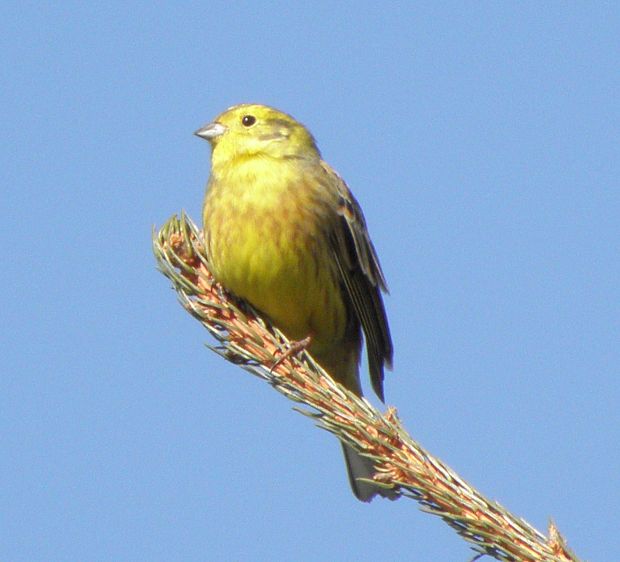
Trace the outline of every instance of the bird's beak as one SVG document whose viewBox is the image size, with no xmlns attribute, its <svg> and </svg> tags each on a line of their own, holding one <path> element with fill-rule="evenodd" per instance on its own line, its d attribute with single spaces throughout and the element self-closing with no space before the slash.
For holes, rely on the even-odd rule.
<svg viewBox="0 0 620 562">
<path fill-rule="evenodd" d="M 213 122 L 204 126 L 200 128 L 194 132 L 195 135 L 204 139 L 210 141 L 222 135 L 227 131 L 227 127 L 217 122 Z"/>
</svg>

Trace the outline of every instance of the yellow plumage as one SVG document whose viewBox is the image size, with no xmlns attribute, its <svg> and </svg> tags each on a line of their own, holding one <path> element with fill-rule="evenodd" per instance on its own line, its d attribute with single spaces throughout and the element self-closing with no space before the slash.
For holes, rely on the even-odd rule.
<svg viewBox="0 0 620 562">
<path fill-rule="evenodd" d="M 323 161 L 310 132 L 290 116 L 266 106 L 245 104 L 229 109 L 196 133 L 211 142 L 213 148 L 211 173 L 203 211 L 204 230 L 208 256 L 214 276 L 227 289 L 263 313 L 291 339 L 298 340 L 311 335 L 310 353 L 337 380 L 361 396 L 358 368 L 361 345 L 361 326 L 366 336 L 373 387 L 382 399 L 383 365 L 391 363 L 392 347 L 380 291 L 385 285 L 377 257 L 370 241 L 359 206 L 340 177 Z M 372 476 L 372 464 L 345 447 L 345 455 L 354 492 L 359 499 L 367 502 L 379 490 L 375 487 L 354 481 L 356 477 Z"/>
</svg>

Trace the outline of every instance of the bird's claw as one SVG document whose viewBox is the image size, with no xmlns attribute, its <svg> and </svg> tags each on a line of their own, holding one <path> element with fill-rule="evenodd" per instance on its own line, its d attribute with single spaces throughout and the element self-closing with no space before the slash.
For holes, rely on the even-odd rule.
<svg viewBox="0 0 620 562">
<path fill-rule="evenodd" d="M 277 359 L 271 367 L 269 372 L 272 372 L 287 359 L 294 355 L 306 350 L 312 342 L 312 336 L 310 335 L 301 340 L 295 341 L 290 342 L 290 345 L 287 350 L 283 352 L 281 356 Z"/>
</svg>

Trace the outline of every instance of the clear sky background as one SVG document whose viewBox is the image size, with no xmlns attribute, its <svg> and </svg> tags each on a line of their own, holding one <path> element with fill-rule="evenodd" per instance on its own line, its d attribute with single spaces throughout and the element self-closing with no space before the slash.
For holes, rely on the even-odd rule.
<svg viewBox="0 0 620 562">
<path fill-rule="evenodd" d="M 620 287 L 619 246 L 620 10 L 615 3 L 359 3 L 194 3 L 177 7 L 163 3 L 13 3 L 0 7 L 2 232 L 0 443 L 0 560 L 8 561 L 468 560 L 472 551 L 440 520 L 420 512 L 413 501 L 358 503 L 351 495 L 337 441 L 300 415 L 277 392 L 204 348 L 209 335 L 179 306 L 167 280 L 155 270 L 150 228 L 184 208 L 198 221 L 210 158 L 209 146 L 191 133 L 231 104 L 253 101 L 271 104 L 294 115 L 312 130 L 326 159 L 343 175 L 362 205 L 392 292 L 386 302 L 395 342 L 395 371 L 387 376 L 386 395 L 414 437 L 482 491 L 543 531 L 552 516 L 578 554 L 589 561 L 612 560 L 620 550 Z"/>
</svg>

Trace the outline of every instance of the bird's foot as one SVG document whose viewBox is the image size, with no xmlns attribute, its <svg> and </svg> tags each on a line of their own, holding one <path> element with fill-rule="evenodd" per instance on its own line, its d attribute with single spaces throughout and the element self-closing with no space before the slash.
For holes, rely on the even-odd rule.
<svg viewBox="0 0 620 562">
<path fill-rule="evenodd" d="M 274 363 L 270 369 L 270 373 L 275 369 L 287 359 L 301 352 L 306 350 L 312 342 L 312 336 L 310 335 L 301 340 L 295 341 L 290 342 L 290 345 Z"/>
</svg>

